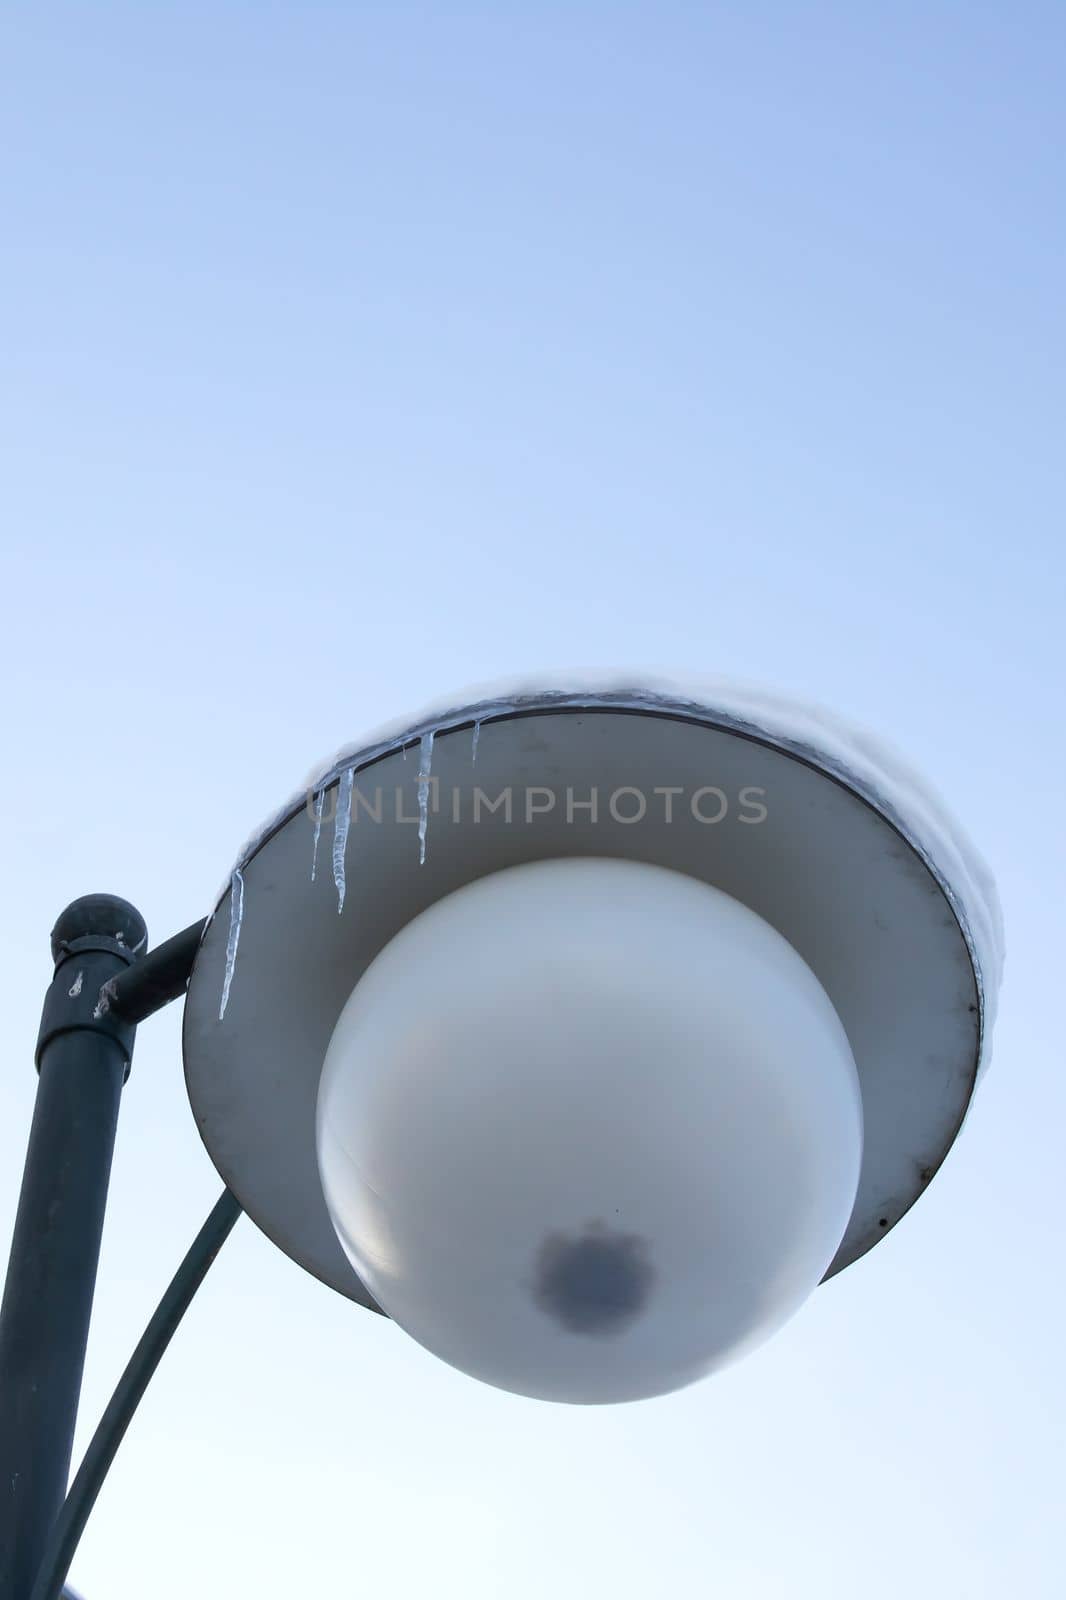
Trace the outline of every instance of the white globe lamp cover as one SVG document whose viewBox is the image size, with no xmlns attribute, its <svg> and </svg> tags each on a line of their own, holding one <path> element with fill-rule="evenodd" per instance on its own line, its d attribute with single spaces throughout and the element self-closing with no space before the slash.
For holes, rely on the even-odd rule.
<svg viewBox="0 0 1066 1600">
<path fill-rule="evenodd" d="M 534 862 L 491 873 L 439 899 L 396 934 L 358 980 L 333 1029 L 318 1092 L 317 1149 L 325 1202 L 344 1251 L 381 1308 L 435 1355 L 489 1384 L 546 1400 L 587 1403 L 635 1400 L 681 1388 L 752 1348 L 794 1313 L 822 1278 L 838 1249 L 854 1205 L 863 1152 L 862 1101 L 849 1039 L 825 990 L 794 947 L 764 919 L 730 895 L 680 872 L 631 860 L 572 858 Z"/>
</svg>

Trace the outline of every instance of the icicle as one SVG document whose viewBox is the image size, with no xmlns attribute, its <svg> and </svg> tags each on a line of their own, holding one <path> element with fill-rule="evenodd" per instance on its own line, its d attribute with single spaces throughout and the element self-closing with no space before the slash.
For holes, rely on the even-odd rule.
<svg viewBox="0 0 1066 1600">
<path fill-rule="evenodd" d="M 479 720 L 474 723 L 472 735 L 471 752 L 472 760 L 472 764 L 476 764 L 481 727 Z"/>
<path fill-rule="evenodd" d="M 429 793 L 434 735 L 432 730 L 422 735 L 420 743 L 420 758 L 418 776 L 418 797 L 419 819 L 418 831 L 420 864 L 424 864 L 426 853 L 426 840 L 428 825 Z"/>
<path fill-rule="evenodd" d="M 349 768 L 341 775 L 336 809 L 332 855 L 333 874 L 338 896 L 338 915 L 343 911 L 346 889 L 345 854 L 350 822 L 354 768 Z"/>
<path fill-rule="evenodd" d="M 317 860 L 324 806 L 325 792 L 324 786 L 315 797 L 313 807 L 313 820 L 314 824 L 313 839 L 313 851 L 310 877 L 312 882 L 315 882 Z"/>
<path fill-rule="evenodd" d="M 219 1021 L 223 1021 L 235 969 L 244 908 L 244 882 L 240 869 L 234 869 L 231 881 L 230 912 L 230 924 L 226 948 L 224 979 L 219 1011 Z"/>
</svg>

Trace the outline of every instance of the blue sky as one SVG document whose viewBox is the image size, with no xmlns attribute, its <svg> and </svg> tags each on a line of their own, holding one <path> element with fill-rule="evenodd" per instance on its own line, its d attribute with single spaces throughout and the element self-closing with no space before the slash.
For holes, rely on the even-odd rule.
<svg viewBox="0 0 1066 1600">
<path fill-rule="evenodd" d="M 190 1315 L 124 1445 L 73 1571 L 88 1600 L 244 1592 L 500 1596 L 727 1592 L 751 1597 L 1057 1594 L 1063 1403 L 1060 1352 L 1061 983 L 1064 249 L 1061 76 L 1066 17 L 1058 5 L 507 4 L 11 6 L 0 20 L 0 504 L 3 510 L 4 854 L 12 927 L 0 988 L 9 1033 L 0 1083 L 0 1223 L 12 1219 L 33 1092 L 32 1058 L 53 916 L 76 894 L 103 887 L 135 900 L 158 940 L 205 912 L 240 842 L 321 756 L 374 723 L 496 673 L 607 666 L 733 674 L 823 701 L 895 741 L 942 790 L 996 868 L 1008 920 L 1008 969 L 993 1064 L 963 1138 L 926 1198 L 875 1252 L 821 1290 L 777 1340 L 727 1374 L 652 1404 L 582 1412 L 483 1389 L 302 1274 L 243 1220 Z M 176 1014 L 144 1027 L 123 1108 L 79 1441 L 219 1186 L 185 1103 Z"/>
</svg>

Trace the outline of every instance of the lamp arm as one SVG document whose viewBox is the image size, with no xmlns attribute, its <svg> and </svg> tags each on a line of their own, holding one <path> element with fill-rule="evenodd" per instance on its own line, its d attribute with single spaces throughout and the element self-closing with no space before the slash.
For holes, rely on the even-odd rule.
<svg viewBox="0 0 1066 1600">
<path fill-rule="evenodd" d="M 200 919 L 172 937 L 114 976 L 101 992 L 99 1006 L 102 1012 L 111 1014 L 127 1023 L 138 1024 L 170 1002 L 184 996 L 198 947 L 209 919 Z"/>
</svg>

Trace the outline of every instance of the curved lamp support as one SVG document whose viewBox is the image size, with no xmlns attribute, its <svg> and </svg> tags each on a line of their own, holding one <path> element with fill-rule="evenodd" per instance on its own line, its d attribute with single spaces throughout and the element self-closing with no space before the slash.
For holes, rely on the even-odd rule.
<svg viewBox="0 0 1066 1600">
<path fill-rule="evenodd" d="M 57 1600 L 83 1530 L 104 1479 L 134 1413 L 180 1321 L 242 1210 L 230 1191 L 224 1190 L 205 1222 L 151 1318 L 103 1414 L 49 1536 L 30 1600 Z"/>
</svg>

